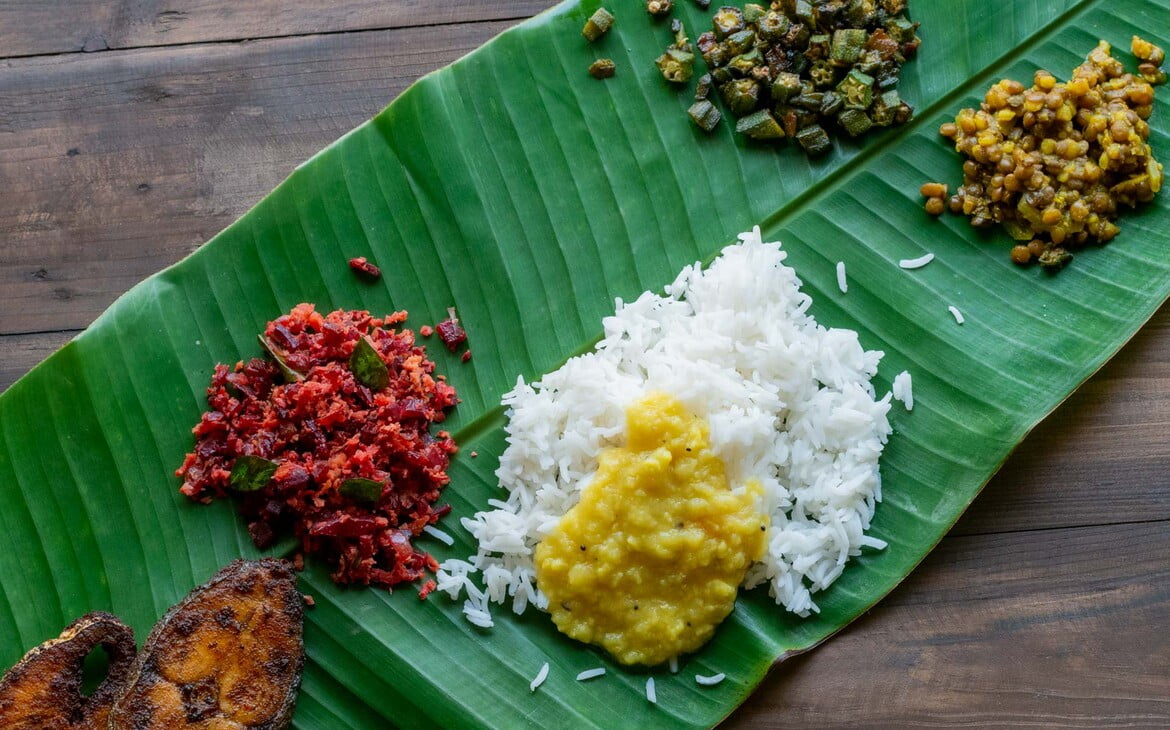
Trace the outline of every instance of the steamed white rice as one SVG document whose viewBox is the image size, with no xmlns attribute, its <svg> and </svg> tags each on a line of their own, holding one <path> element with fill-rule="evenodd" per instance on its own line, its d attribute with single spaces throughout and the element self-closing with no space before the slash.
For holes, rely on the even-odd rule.
<svg viewBox="0 0 1170 730">
<path fill-rule="evenodd" d="M 712 447 L 723 460 L 733 488 L 755 477 L 764 485 L 764 508 L 771 516 L 766 555 L 746 575 L 745 587 L 767 584 L 770 595 L 787 610 L 802 616 L 819 611 L 812 595 L 835 582 L 849 559 L 867 548 L 884 548 L 885 542 L 865 535 L 882 493 L 878 462 L 891 428 L 887 420 L 891 396 L 877 399 L 871 382 L 883 353 L 863 350 L 854 330 L 822 328 L 807 312 L 811 302 L 778 243 L 762 243 L 758 227 L 727 248 L 705 271 L 697 264 L 685 268 L 662 296 L 646 292 L 630 304 L 617 300 L 615 315 L 604 319 L 604 337 L 593 352 L 579 356 L 531 385 L 521 378 L 503 400 L 508 409 L 507 445 L 496 474 L 506 498 L 461 523 L 479 543 L 475 556 L 444 561 L 437 575 L 438 589 L 464 601 L 464 613 L 475 626 L 491 626 L 490 603 L 507 603 L 519 614 L 530 604 L 545 610 L 548 601 L 535 584 L 533 549 L 577 501 L 596 471 L 598 450 L 625 443 L 625 407 L 651 390 L 671 394 L 709 423 Z"/>
</svg>

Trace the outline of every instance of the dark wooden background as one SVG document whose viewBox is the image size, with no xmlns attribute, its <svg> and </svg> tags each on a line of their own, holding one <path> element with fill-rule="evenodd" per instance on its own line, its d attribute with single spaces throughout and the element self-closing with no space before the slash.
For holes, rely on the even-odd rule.
<svg viewBox="0 0 1170 730">
<path fill-rule="evenodd" d="M 0 391 L 74 335 L 130 286 L 190 252 L 244 212 L 303 160 L 378 111 L 418 76 L 442 66 L 552 3 L 544 0 L 0 0 L 0 313 Z M 780 665 L 729 722 L 731 727 L 957 725 L 1170 726 L 1170 352 L 1170 309 L 1162 309 L 1125 349 L 1032 434 L 927 561 L 883 602 L 825 646 Z"/>
</svg>

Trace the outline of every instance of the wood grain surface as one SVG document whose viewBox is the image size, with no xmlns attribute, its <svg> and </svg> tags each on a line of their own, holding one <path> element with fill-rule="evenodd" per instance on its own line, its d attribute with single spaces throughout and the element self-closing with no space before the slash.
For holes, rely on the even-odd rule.
<svg viewBox="0 0 1170 730">
<path fill-rule="evenodd" d="M 0 391 L 66 341 L 132 285 L 187 254 L 248 209 L 304 159 L 377 112 L 416 77 L 456 59 L 511 24 L 550 5 L 550 0 L 340 0 L 328 3 L 311 0 L 0 0 L 0 312 Z M 727 723 L 734 728 L 970 726 L 1170 727 L 1170 353 L 1170 309 L 1164 308 L 1118 355 L 1030 435 L 951 533 L 901 587 L 823 647 L 783 663 Z"/>
</svg>

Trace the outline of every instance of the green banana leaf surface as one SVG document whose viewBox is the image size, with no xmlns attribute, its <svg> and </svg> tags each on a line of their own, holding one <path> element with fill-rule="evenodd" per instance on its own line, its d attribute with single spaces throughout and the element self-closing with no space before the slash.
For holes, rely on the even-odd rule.
<svg viewBox="0 0 1170 730">
<path fill-rule="evenodd" d="M 470 337 L 473 360 L 429 348 L 463 399 L 446 424 L 461 445 L 444 498 L 454 506 L 444 525 L 457 542 L 421 541 L 439 559 L 475 552 L 459 522 L 499 495 L 493 472 L 504 444 L 501 397 L 520 375 L 532 380 L 594 344 L 615 298 L 661 289 L 688 263 L 708 260 L 740 231 L 760 224 L 766 240 L 782 240 L 823 325 L 858 329 L 864 346 L 886 352 L 875 385 L 884 393 L 898 371 L 913 373 L 916 407 L 891 411 L 895 432 L 882 460 L 883 495 L 871 532 L 890 547 L 858 557 L 818 600 L 821 612 L 805 620 L 784 613 L 760 590 L 747 593 L 713 640 L 676 675 L 657 672 L 657 705 L 644 698 L 645 674 L 621 670 L 596 651 L 561 637 L 544 614 L 497 611 L 495 628 L 477 629 L 441 594 L 338 589 L 311 559 L 301 581 L 317 607 L 307 613 L 305 675 L 295 720 L 296 727 L 706 727 L 719 722 L 748 695 L 777 660 L 818 645 L 896 587 L 938 542 L 1026 433 L 1122 346 L 1170 294 L 1170 211 L 1163 198 L 1124 219 L 1115 243 L 1086 251 L 1056 277 L 1010 264 L 1006 233 L 976 233 L 962 217 L 929 218 L 917 190 L 928 179 L 959 183 L 960 159 L 936 129 L 1002 77 L 1028 81 L 1039 66 L 1065 78 L 1099 39 L 1107 39 L 1130 68 L 1129 40 L 1134 33 L 1170 46 L 1170 0 L 976 2 L 972 0 L 917 0 L 912 7 L 924 45 L 905 70 L 899 92 L 918 109 L 912 122 L 858 141 L 837 141 L 831 155 L 810 162 L 797 147 L 748 144 L 726 122 L 708 137 L 686 118 L 691 92 L 664 84 L 652 61 L 671 40 L 667 23 L 651 21 L 641 0 L 614 0 L 617 25 L 599 44 L 587 44 L 579 33 L 598 0 L 562 3 L 413 86 L 376 117 L 309 160 L 245 216 L 185 260 L 134 287 L 83 334 L 0 395 L 0 665 L 6 666 L 88 610 L 113 610 L 143 635 L 167 608 L 233 558 L 258 555 L 230 502 L 199 506 L 180 496 L 174 471 L 189 448 L 213 365 L 261 355 L 254 335 L 302 300 L 327 309 L 410 310 L 412 327 L 440 320 L 455 305 Z M 1154 152 L 1165 157 L 1170 109 L 1161 95 L 1151 121 Z M 355 278 L 345 262 L 366 255 L 385 272 L 374 285 Z M 710 22 L 693 3 L 677 0 L 675 13 L 695 36 Z M 617 61 L 617 77 L 600 83 L 585 72 L 602 55 Z M 930 252 L 938 258 L 923 270 L 903 271 L 897 261 Z M 576 682 L 576 673 L 599 665 L 611 669 L 603 680 Z M 545 660 L 551 675 L 535 694 L 527 686 Z M 717 687 L 698 687 L 694 673 L 728 675 Z M 837 290 L 837 261 L 847 263 L 849 294 Z M 947 305 L 958 306 L 967 321 L 957 325 Z"/>
</svg>

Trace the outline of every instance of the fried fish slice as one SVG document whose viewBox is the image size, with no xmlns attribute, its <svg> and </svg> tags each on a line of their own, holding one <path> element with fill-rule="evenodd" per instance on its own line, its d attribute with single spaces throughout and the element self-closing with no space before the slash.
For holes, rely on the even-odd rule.
<svg viewBox="0 0 1170 730">
<path fill-rule="evenodd" d="M 284 560 L 265 559 L 258 561 L 234 561 L 170 610 L 152 630 L 110 715 L 110 730 L 129 730 L 202 728 L 220 730 L 249 728 L 279 730 L 290 723 L 303 667 L 303 605 L 292 566 Z"/>
<path fill-rule="evenodd" d="M 110 710 L 135 658 L 136 648 L 132 630 L 109 613 L 95 612 L 82 616 L 67 627 L 58 638 L 47 641 L 29 651 L 24 658 L 0 679 L 0 727 L 9 730 L 105 730 Z M 90 651 L 100 645 L 105 648 L 109 661 L 108 675 L 95 691 L 87 697 L 81 695 L 83 663 Z"/>
</svg>

